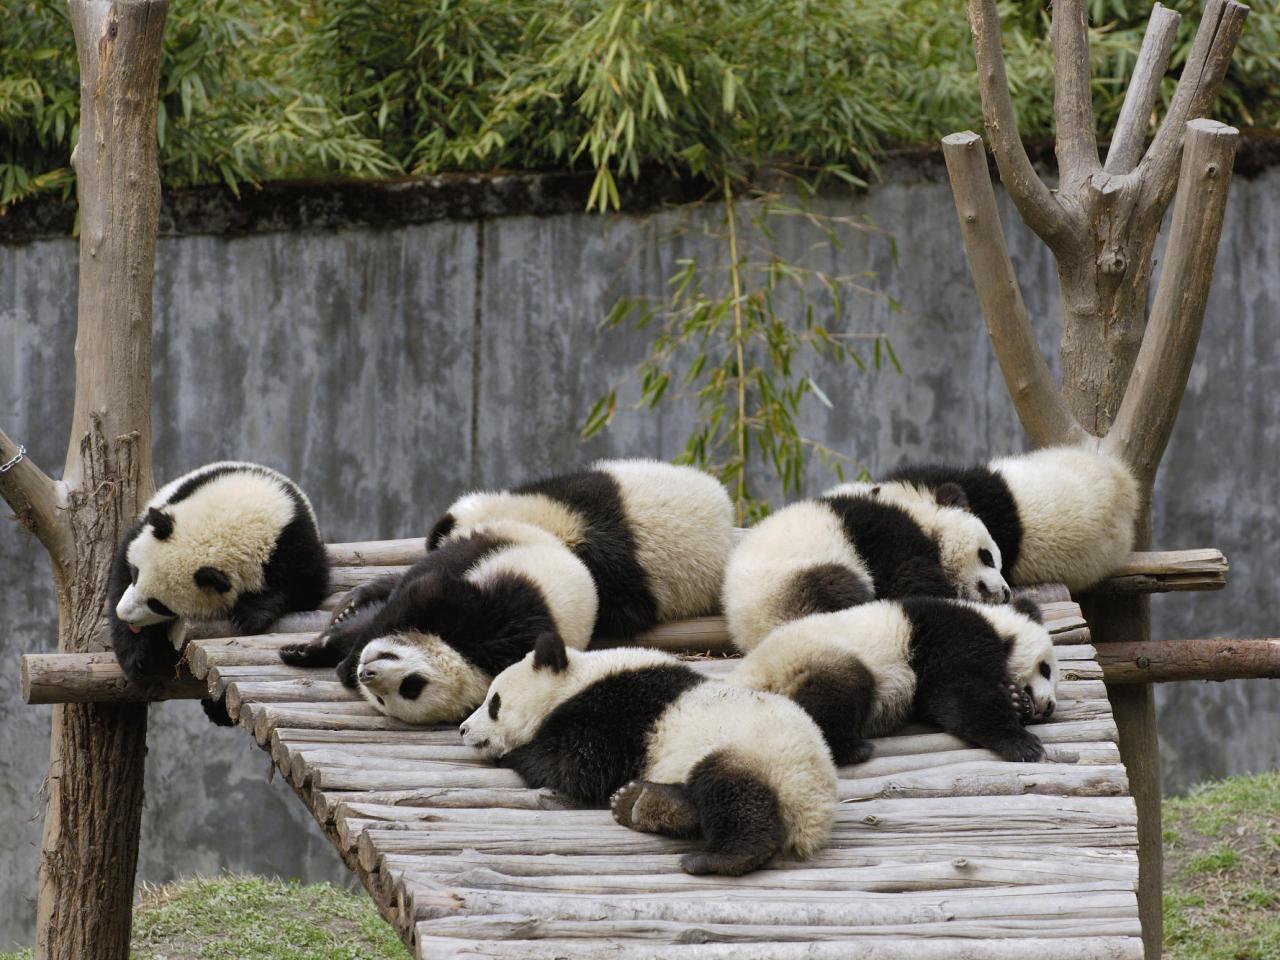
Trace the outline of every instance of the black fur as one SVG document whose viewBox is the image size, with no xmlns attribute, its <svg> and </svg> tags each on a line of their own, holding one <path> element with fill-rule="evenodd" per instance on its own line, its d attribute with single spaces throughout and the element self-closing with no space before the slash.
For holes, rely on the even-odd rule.
<svg viewBox="0 0 1280 960">
<path fill-rule="evenodd" d="M 849 569 L 838 564 L 821 564 L 804 570 L 792 579 L 781 602 L 789 620 L 818 613 L 834 612 L 872 601 L 875 597 L 874 586 Z"/>
<path fill-rule="evenodd" d="M 410 701 L 416 700 L 427 685 L 428 680 L 419 673 L 411 673 L 402 679 L 398 692 L 399 696 L 404 699 Z"/>
<path fill-rule="evenodd" d="M 174 528 L 174 522 L 172 516 L 152 506 L 146 513 L 146 523 L 150 524 L 155 539 L 165 541 L 171 536 Z"/>
<path fill-rule="evenodd" d="M 437 521 L 428 535 L 426 542 L 428 551 L 437 549 L 456 526 L 456 519 L 452 513 L 447 513 Z"/>
<path fill-rule="evenodd" d="M 959 485 L 968 501 L 968 509 L 982 521 L 1000 549 L 1002 560 L 1002 573 L 1007 582 L 1012 582 L 1012 571 L 1019 557 L 1022 533 L 1022 525 L 1017 504 L 1007 484 L 999 474 L 985 466 L 964 467 L 938 464 L 902 465 L 888 476 L 887 480 L 915 483 L 935 491 L 947 484 Z"/>
<path fill-rule="evenodd" d="M 956 589 L 943 570 L 938 546 L 904 509 L 876 498 L 856 495 L 836 495 L 822 500 L 841 521 L 845 534 L 871 572 L 876 599 L 898 599 L 911 596 L 956 597 Z"/>
<path fill-rule="evenodd" d="M 290 487 L 288 491 L 295 508 L 294 517 L 281 532 L 264 568 L 264 581 L 261 591 L 241 594 L 231 611 L 230 618 L 242 634 L 265 633 L 277 619 L 289 612 L 316 609 L 327 595 L 329 586 L 329 560 L 318 531 L 298 492 Z"/>
<path fill-rule="evenodd" d="M 214 567 L 208 566 L 202 566 L 196 570 L 193 576 L 195 584 L 203 588 L 211 588 L 220 593 L 227 593 L 231 588 L 231 584 L 225 572 Z"/>
<path fill-rule="evenodd" d="M 528 483 L 514 488 L 511 493 L 541 495 L 565 505 L 585 522 L 585 537 L 572 549 L 594 578 L 599 598 L 599 608 L 592 638 L 629 638 L 657 624 L 657 604 L 649 585 L 647 576 L 638 560 L 635 539 L 625 512 L 617 482 L 609 473 L 596 470 L 581 470 Z M 437 543 L 453 529 L 455 519 L 447 514 L 436 523 L 429 538 L 429 544 Z"/>
<path fill-rule="evenodd" d="M 735 764 L 729 751 L 718 751 L 702 759 L 692 770 L 687 785 L 689 797 L 699 814 L 703 834 L 707 841 L 705 851 L 682 856 L 681 867 L 690 874 L 713 874 L 739 876 L 764 865 L 780 851 L 785 835 L 778 799 L 773 790 L 754 775 Z"/>
<path fill-rule="evenodd" d="M 903 608 L 911 624 L 910 663 L 917 677 L 914 711 L 918 718 L 940 725 L 944 730 L 1013 761 L 1035 761 L 1043 758 L 1045 752 L 1038 738 L 1023 727 L 1023 715 L 1011 701 L 1006 664 L 1010 641 L 997 633 L 988 620 L 969 607 L 925 598 L 904 600 Z"/>
<path fill-rule="evenodd" d="M 515 770 L 530 787 L 549 787 L 582 803 L 601 804 L 622 785 L 638 777 L 645 764 L 648 734 L 664 712 L 682 694 L 703 681 L 701 675 L 681 664 L 664 664 L 623 671 L 602 678 L 552 710 L 543 721 L 532 740 L 502 757 L 500 764 Z"/>
<path fill-rule="evenodd" d="M 556 673 L 562 672 L 567 669 L 568 665 L 567 651 L 561 638 L 553 632 L 546 632 L 537 637 L 534 646 L 534 657 L 532 666 L 535 670 L 548 669 Z"/>
<path fill-rule="evenodd" d="M 851 655 L 839 663 L 824 664 L 801 679 L 791 694 L 791 698 L 810 715 L 821 731 L 831 751 L 834 762 L 839 766 L 865 762 L 873 754 L 873 744 L 863 737 L 863 727 L 869 717 L 876 690 L 875 677 L 856 656 Z"/>
<path fill-rule="evenodd" d="M 1021 593 L 1014 597 L 1010 605 L 1013 609 L 1040 624 L 1044 623 L 1042 609 L 1033 597 L 1025 593 Z"/>
</svg>

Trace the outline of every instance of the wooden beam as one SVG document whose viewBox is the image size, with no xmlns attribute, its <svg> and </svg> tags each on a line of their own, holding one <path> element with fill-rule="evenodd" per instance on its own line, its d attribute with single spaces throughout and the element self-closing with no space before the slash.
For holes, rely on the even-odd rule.
<svg viewBox="0 0 1280 960">
<path fill-rule="evenodd" d="M 124 703 L 176 699 L 200 699 L 208 696 L 205 684 L 184 671 L 180 676 L 155 684 L 140 684 L 127 680 L 112 652 L 25 654 L 21 659 L 21 695 L 26 704 L 79 703 Z"/>
<path fill-rule="evenodd" d="M 1280 638 L 1206 638 L 1183 640 L 1101 643 L 1097 644 L 1097 658 L 1108 682 L 1124 684 L 1241 679 L 1280 679 Z"/>
</svg>

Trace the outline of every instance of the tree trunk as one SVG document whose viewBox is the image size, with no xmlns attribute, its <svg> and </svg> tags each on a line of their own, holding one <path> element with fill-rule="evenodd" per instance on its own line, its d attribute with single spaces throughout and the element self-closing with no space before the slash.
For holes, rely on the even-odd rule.
<svg viewBox="0 0 1280 960">
<path fill-rule="evenodd" d="M 81 75 L 80 137 L 72 161 L 77 174 L 81 243 L 74 416 L 61 489 L 66 548 L 51 554 L 58 591 L 60 652 L 103 650 L 102 622 L 108 565 L 120 535 L 153 489 L 150 447 L 151 303 L 159 197 L 155 131 L 160 52 L 168 0 L 71 0 L 69 12 L 76 39 Z M 54 707 L 47 805 L 39 870 L 36 957 L 42 960 L 127 960 L 143 789 L 147 705 L 74 704 Z"/>
</svg>

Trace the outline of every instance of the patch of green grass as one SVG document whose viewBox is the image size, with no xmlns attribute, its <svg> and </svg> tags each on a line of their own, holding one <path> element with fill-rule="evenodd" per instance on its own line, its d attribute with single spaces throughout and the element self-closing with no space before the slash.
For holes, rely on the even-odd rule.
<svg viewBox="0 0 1280 960">
<path fill-rule="evenodd" d="M 406 950 L 389 926 L 382 921 L 367 896 L 340 890 L 327 884 L 308 885 L 256 876 L 230 876 L 196 879 L 144 892 L 134 919 L 133 960 L 275 960 L 405 960 Z"/>
<path fill-rule="evenodd" d="M 1207 783 L 1184 797 L 1165 800 L 1165 858 L 1164 943 L 1166 960 L 1277 960 L 1280 956 L 1280 902 L 1275 879 L 1280 873 L 1280 772 Z"/>
<path fill-rule="evenodd" d="M 32 952 L 28 949 L 24 949 L 16 952 L 8 953 L 0 953 L 0 960 L 31 960 L 32 956 Z"/>
</svg>

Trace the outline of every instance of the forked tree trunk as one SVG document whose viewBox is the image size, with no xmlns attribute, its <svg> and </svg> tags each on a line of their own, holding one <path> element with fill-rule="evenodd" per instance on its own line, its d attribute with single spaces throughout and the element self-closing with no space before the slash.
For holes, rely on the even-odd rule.
<svg viewBox="0 0 1280 960">
<path fill-rule="evenodd" d="M 38 536 L 51 556 L 59 613 L 59 650 L 74 653 L 105 649 L 102 627 L 108 565 L 120 535 L 153 489 L 150 426 L 151 302 L 160 193 L 156 152 L 157 87 L 167 0 L 71 0 L 70 11 L 81 71 L 80 141 L 73 155 L 80 214 L 80 272 L 73 422 L 62 481 L 53 481 L 28 460 L 0 476 L 0 491 L 22 523 Z M 147 714 L 146 704 L 54 706 L 46 810 L 38 881 L 36 957 L 40 960 L 127 960 L 142 800 Z M 16 445 L 0 432 L 0 462 L 16 456 Z"/>
<path fill-rule="evenodd" d="M 1054 0 L 1052 21 L 1059 186 L 1052 192 L 1038 177 L 1019 137 L 1001 51 L 1001 34 L 995 0 L 968 0 L 986 128 L 1003 181 L 1020 215 L 1056 256 L 1062 297 L 1061 388 L 1056 385 L 1037 345 L 1003 238 L 980 139 L 972 133 L 952 134 L 943 145 L 968 257 L 994 349 L 1021 422 L 1035 446 L 1077 442 L 1112 452 L 1129 464 L 1139 481 L 1142 503 L 1135 531 L 1135 549 L 1150 547 L 1151 497 L 1157 468 L 1173 426 L 1199 339 L 1225 206 L 1238 131 L 1201 118 L 1217 95 L 1248 11 L 1234 0 L 1209 0 L 1172 102 L 1150 147 L 1143 152 L 1145 133 L 1168 62 L 1179 16 L 1156 3 L 1106 162 L 1098 157 L 1091 101 L 1087 15 L 1084 0 Z M 1140 907 L 1146 956 L 1152 960 L 1160 955 L 1162 858 L 1158 749 L 1152 688 L 1145 683 L 1108 686 L 1139 816 Z M 1084 611 L 1096 642 L 1150 640 L 1150 606 L 1146 597 L 1112 597 L 1087 600 Z M 1149 317 L 1146 311 L 1157 232 L 1175 188 L 1178 193 L 1165 263 Z"/>
</svg>

